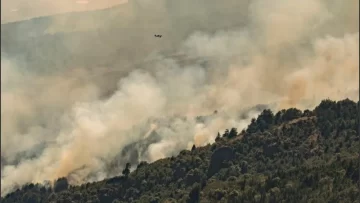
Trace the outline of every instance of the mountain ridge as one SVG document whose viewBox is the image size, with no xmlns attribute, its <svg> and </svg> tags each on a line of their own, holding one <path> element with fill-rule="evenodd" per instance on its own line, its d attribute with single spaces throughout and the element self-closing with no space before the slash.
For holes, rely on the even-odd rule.
<svg viewBox="0 0 360 203">
<path fill-rule="evenodd" d="M 247 128 L 238 133 L 236 129 L 226 130 L 222 135 L 218 134 L 215 143 L 200 147 L 193 146 L 191 150 L 182 150 L 178 156 L 158 160 L 150 164 L 142 162 L 130 173 L 130 164 L 122 171 L 124 175 L 78 186 L 69 186 L 66 178 L 59 178 L 52 187 L 36 184 L 28 184 L 2 198 L 2 202 L 124 202 L 283 202 L 359 202 L 356 185 L 359 180 L 359 163 L 358 150 L 360 146 L 359 137 L 356 132 L 358 128 L 358 104 L 347 99 L 336 102 L 329 100 L 323 100 L 313 111 L 307 110 L 303 111 L 293 108 L 282 110 L 274 114 L 269 109 L 265 109 L 258 117 L 253 119 Z"/>
</svg>

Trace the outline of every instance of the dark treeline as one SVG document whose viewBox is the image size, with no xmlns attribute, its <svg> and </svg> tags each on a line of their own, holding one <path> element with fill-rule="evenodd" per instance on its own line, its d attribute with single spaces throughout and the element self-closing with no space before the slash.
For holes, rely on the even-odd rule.
<svg viewBox="0 0 360 203">
<path fill-rule="evenodd" d="M 79 203 L 88 203 L 102 202 L 106 203 L 135 202 L 139 203 L 182 202 L 188 203 L 203 202 L 227 202 L 231 203 L 252 202 L 312 202 L 316 203 L 325 202 L 360 202 L 359 191 L 357 185 L 359 178 L 359 154 L 360 142 L 357 133 L 358 122 L 357 117 L 358 111 L 356 103 L 347 99 L 338 102 L 327 100 L 322 101 L 314 110 L 301 111 L 294 108 L 280 111 L 274 114 L 271 110 L 266 109 L 257 118 L 252 120 L 247 129 L 239 132 L 234 128 L 225 131 L 221 136 L 219 132 L 215 143 L 202 147 L 193 146 L 191 150 L 182 150 L 178 156 L 159 160 L 150 164 L 143 162 L 136 166 L 126 165 L 122 172 L 123 176 L 116 177 L 98 182 L 88 183 L 78 186 L 69 185 L 66 178 L 61 178 L 56 181 L 53 187 L 30 183 L 3 197 L 1 202 L 6 203 L 20 202 L 31 203 L 49 202 L 66 203 L 74 202 Z M 134 171 L 130 173 L 131 167 L 137 167 Z"/>
</svg>

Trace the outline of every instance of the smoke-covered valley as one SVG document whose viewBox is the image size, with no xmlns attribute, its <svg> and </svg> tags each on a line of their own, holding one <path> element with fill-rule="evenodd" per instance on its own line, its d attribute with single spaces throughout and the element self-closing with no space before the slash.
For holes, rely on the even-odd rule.
<svg viewBox="0 0 360 203">
<path fill-rule="evenodd" d="M 120 174 L 127 161 L 134 164 L 144 161 L 152 162 L 178 153 L 183 149 L 204 145 L 213 142 L 218 132 L 234 127 L 240 130 L 246 127 L 250 120 L 267 107 L 275 111 L 288 107 L 311 108 L 325 98 L 336 100 L 347 98 L 359 101 L 359 29 L 358 25 L 359 5 L 358 0 L 307 0 L 299 1 L 279 0 L 265 1 L 232 0 L 214 1 L 139 0 L 105 10 L 63 14 L 2 25 L 1 46 L 2 50 L 1 67 L 1 195 L 5 194 L 27 182 L 41 182 L 66 176 L 72 184 L 99 180 Z M 155 38 L 153 34 L 161 34 L 163 38 Z"/>
</svg>

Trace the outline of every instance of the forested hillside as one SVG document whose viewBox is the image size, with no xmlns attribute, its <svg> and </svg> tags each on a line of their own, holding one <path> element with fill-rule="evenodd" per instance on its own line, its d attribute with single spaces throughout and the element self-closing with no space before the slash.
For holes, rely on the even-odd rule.
<svg viewBox="0 0 360 203">
<path fill-rule="evenodd" d="M 213 144 L 201 147 L 194 146 L 190 151 L 184 150 L 177 156 L 159 160 L 151 164 L 143 162 L 136 166 L 127 165 L 123 172 L 123 176 L 77 186 L 68 185 L 67 178 L 61 178 L 56 181 L 53 188 L 38 184 L 28 184 L 2 198 L 2 202 L 6 203 L 21 202 L 35 203 L 40 202 L 55 202 L 60 203 L 79 202 L 117 202 L 142 202 L 146 203 L 169 202 L 300 202 L 360 202 L 359 191 L 357 185 L 359 178 L 359 154 L 360 142 L 357 133 L 358 124 L 357 119 L 358 110 L 355 102 L 347 99 L 339 102 L 328 100 L 323 101 L 315 109 L 302 111 L 293 108 L 273 113 L 271 110 L 265 110 L 244 130 L 238 133 L 236 128 L 227 130 L 218 136 Z"/>
</svg>

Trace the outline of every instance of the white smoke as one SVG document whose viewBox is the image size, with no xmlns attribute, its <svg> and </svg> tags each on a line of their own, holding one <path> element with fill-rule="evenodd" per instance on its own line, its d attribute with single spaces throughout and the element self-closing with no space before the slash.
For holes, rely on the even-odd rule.
<svg viewBox="0 0 360 203">
<path fill-rule="evenodd" d="M 357 25 L 358 10 L 351 10 L 351 15 L 344 15 L 350 11 L 344 9 L 358 6 L 358 1 L 333 1 L 309 0 L 297 1 L 279 0 L 267 1 L 258 0 L 244 3 L 248 9 L 245 26 L 228 29 L 220 29 L 212 34 L 189 27 L 179 29 L 189 29 L 192 33 L 182 42 L 180 47 L 173 47 L 176 51 L 207 61 L 206 65 L 195 63 L 184 65 L 174 57 L 160 54 L 149 56 L 153 61 L 142 64 L 140 68 L 130 68 L 129 74 L 120 74 L 116 90 L 107 97 L 100 96 L 105 90 L 95 82 L 94 73 L 86 69 L 78 68 L 70 72 L 66 70 L 58 75 L 43 75 L 22 71 L 15 62 L 2 57 L 2 75 L 1 110 L 2 123 L 1 134 L 2 160 L 2 196 L 17 186 L 30 182 L 41 182 L 71 175 L 70 181 L 74 184 L 103 179 L 115 174 L 107 171 L 106 164 L 111 161 L 129 144 L 142 140 L 154 130 L 162 137 L 159 142 L 150 144 L 144 156 L 137 159 L 151 162 L 178 153 L 181 149 L 190 148 L 194 143 L 198 146 L 213 142 L 218 132 L 233 127 L 243 129 L 259 112 L 250 111 L 247 119 L 241 119 L 239 115 L 248 108 L 260 104 L 275 104 L 270 107 L 275 111 L 286 107 L 312 108 L 325 98 L 337 100 L 347 98 L 358 101 L 359 61 L 359 31 Z M 210 115 L 202 123 L 196 122 L 196 116 Z M 222 1 L 222 8 L 231 8 L 231 1 Z M 193 9 L 201 7 L 210 9 L 210 5 L 203 4 Z M 164 12 L 166 16 L 166 5 L 162 0 Z M 120 166 L 124 165 L 125 160 L 120 160 Z M 216 22 L 216 16 L 208 15 Z M 344 22 L 351 22 L 345 27 Z M 231 9 L 235 14 L 237 8 Z M 216 28 L 216 24 L 208 27 Z M 218 113 L 212 115 L 215 109 Z"/>
</svg>

